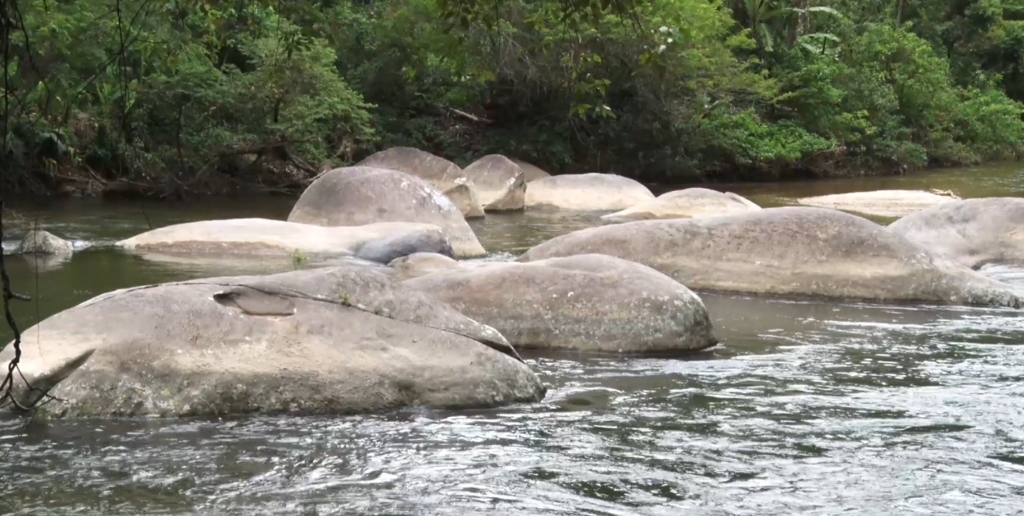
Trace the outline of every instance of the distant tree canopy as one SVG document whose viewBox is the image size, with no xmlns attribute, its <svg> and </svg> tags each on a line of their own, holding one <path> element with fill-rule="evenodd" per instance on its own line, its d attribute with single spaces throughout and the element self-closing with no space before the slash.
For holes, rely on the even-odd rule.
<svg viewBox="0 0 1024 516">
<path fill-rule="evenodd" d="M 212 192 L 245 182 L 272 188 L 296 188 L 325 166 L 345 164 L 386 146 L 410 144 L 464 163 L 492 151 L 529 160 L 552 170 L 609 170 L 645 180 L 677 180 L 883 173 L 915 167 L 964 164 L 1019 156 L 1024 148 L 1024 0 L 496 0 L 324 0 L 307 2 L 100 0 L 85 2 L 18 0 L 12 14 L 6 154 L 18 167 L 0 180 L 22 190 L 52 191 L 70 185 L 117 182 L 156 194 L 173 190 Z"/>
</svg>

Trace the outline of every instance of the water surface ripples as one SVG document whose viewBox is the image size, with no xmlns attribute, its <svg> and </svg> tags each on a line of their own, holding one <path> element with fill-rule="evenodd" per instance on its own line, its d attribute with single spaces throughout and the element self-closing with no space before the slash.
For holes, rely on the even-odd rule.
<svg viewBox="0 0 1024 516">
<path fill-rule="evenodd" d="M 551 389 L 543 403 L 483 411 L 451 412 L 416 409 L 369 417 L 303 418 L 282 416 L 162 421 L 87 421 L 22 424 L 0 418 L 0 512 L 22 514 L 283 514 L 721 515 L 810 514 L 905 515 L 912 514 L 989 515 L 1022 514 L 1024 505 L 1024 312 L 1011 310 L 812 302 L 705 294 L 721 346 L 680 359 L 619 357 L 614 355 L 545 354 L 527 357 Z M 19 308 L 19 320 L 34 321 L 109 289 L 211 273 L 203 269 L 152 264 L 97 246 L 25 282 L 28 269 L 12 261 L 18 286 L 41 300 L 33 309 Z M 596 222 L 586 217 L 509 216 L 472 223 L 487 247 L 501 253 L 489 259 L 507 260 L 539 241 Z M 136 211 L 113 210 L 89 215 L 111 223 L 103 227 L 66 220 L 71 238 L 110 243 L 141 230 Z M 1024 270 L 988 267 L 984 273 L 1024 289 Z M 176 219 L 173 211 L 151 210 L 148 215 L 156 226 Z M 288 211 L 274 204 L 268 216 Z"/>
</svg>

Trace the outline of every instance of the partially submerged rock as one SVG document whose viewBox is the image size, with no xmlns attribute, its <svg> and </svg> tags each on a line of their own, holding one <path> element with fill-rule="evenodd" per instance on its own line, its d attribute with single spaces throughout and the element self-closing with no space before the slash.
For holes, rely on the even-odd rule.
<svg viewBox="0 0 1024 516">
<path fill-rule="evenodd" d="M 447 190 L 461 183 L 466 177 L 459 166 L 448 160 L 425 151 L 409 147 L 393 147 L 373 154 L 356 164 L 358 166 L 396 170 L 421 178 L 443 191 Z"/>
<path fill-rule="evenodd" d="M 479 257 L 487 254 L 462 215 L 452 202 L 436 188 L 423 180 L 398 171 L 358 166 L 334 169 L 323 174 L 306 189 L 291 211 L 287 221 L 324 226 L 356 226 L 380 222 L 415 222 L 440 226 L 448 238 L 456 257 Z"/>
<path fill-rule="evenodd" d="M 928 252 L 909 241 L 864 218 L 829 209 L 804 207 L 785 207 L 707 218 L 640 221 L 586 229 L 558 237 L 530 249 L 519 260 L 525 262 L 589 253 L 602 253 L 645 264 L 696 290 L 868 300 L 884 302 L 909 301 L 992 306 L 1024 307 L 1024 301 L 1006 287 L 950 260 Z"/>
<path fill-rule="evenodd" d="M 464 172 L 474 185 L 485 211 L 515 211 L 525 209 L 526 181 L 522 169 L 516 164 L 504 156 L 494 154 L 484 156 L 467 167 Z"/>
<path fill-rule="evenodd" d="M 470 181 L 466 181 L 443 192 L 463 215 L 465 219 L 485 218 L 485 211 L 478 195 L 475 189 Z"/>
<path fill-rule="evenodd" d="M 388 263 L 396 258 L 417 252 L 429 252 L 453 255 L 451 245 L 441 228 L 435 225 L 406 222 L 386 222 L 346 227 L 329 227 L 257 218 L 190 222 L 155 229 L 117 243 L 117 247 L 142 253 L 252 257 L 294 256 L 299 259 L 324 259 L 349 256 L 380 263 Z"/>
<path fill-rule="evenodd" d="M 437 272 L 456 270 L 465 266 L 457 261 L 449 257 L 434 253 L 424 252 L 422 253 L 415 253 L 397 259 L 388 264 L 397 280 L 401 281 L 418 277 Z"/>
<path fill-rule="evenodd" d="M 19 245 L 15 250 L 15 254 L 49 255 L 64 256 L 68 256 L 72 255 L 74 251 L 74 247 L 72 243 L 64 240 L 44 230 L 33 229 L 26 232 L 23 237 Z"/>
<path fill-rule="evenodd" d="M 551 177 L 551 174 L 533 164 L 524 161 L 519 159 L 512 158 L 513 162 L 520 167 L 523 172 L 526 182 L 529 183 L 542 178 Z"/>
<path fill-rule="evenodd" d="M 888 230 L 909 240 L 924 248 L 951 258 L 968 267 L 977 268 L 989 264 L 1024 265 L 1024 199 L 1004 197 L 973 199 L 944 203 L 906 216 L 889 225 Z"/>
<path fill-rule="evenodd" d="M 587 173 L 586 174 L 554 176 L 537 180 L 530 183 L 526 195 L 526 207 L 536 209 L 555 209 L 585 211 L 604 211 L 621 210 L 656 198 L 647 188 L 638 182 L 615 174 Z"/>
<path fill-rule="evenodd" d="M 829 208 L 869 215 L 884 217 L 900 217 L 933 206 L 958 200 L 955 196 L 949 193 L 941 193 L 911 190 L 882 190 L 876 191 L 845 193 L 803 198 L 797 200 L 798 204 Z"/>
<path fill-rule="evenodd" d="M 176 416 L 290 412 L 300 414 L 345 414 L 373 412 L 414 405 L 454 408 L 485 407 L 542 399 L 545 390 L 538 378 L 499 333 L 414 290 L 406 288 L 382 274 L 364 269 L 340 267 L 261 276 L 213 278 L 125 289 L 104 294 L 55 315 L 24 332 L 21 370 L 32 384 L 60 398 L 42 408 L 57 416 Z M 21 390 L 15 394 L 24 402 L 34 402 L 40 395 Z M 11 347 L 0 354 L 4 364 L 11 358 Z"/>
<path fill-rule="evenodd" d="M 703 188 L 688 188 L 683 190 L 665 193 L 656 198 L 618 212 L 601 216 L 602 220 L 609 222 L 623 222 L 639 220 L 685 218 L 696 218 L 743 212 L 762 209 L 758 205 L 732 192 L 725 193 Z"/>
<path fill-rule="evenodd" d="M 708 314 L 700 298 L 680 283 L 646 266 L 597 253 L 525 263 L 482 263 L 467 267 L 454 267 L 441 256 L 434 260 L 435 269 L 403 283 L 437 298 L 472 318 L 496 328 L 518 349 L 567 349 L 579 351 L 645 353 L 681 352 L 704 349 L 717 343 Z M 423 255 L 416 255 L 415 260 L 421 267 L 429 263 Z"/>
<path fill-rule="evenodd" d="M 433 185 L 451 198 L 466 217 L 482 217 L 484 212 L 472 183 L 458 165 L 446 159 L 412 147 L 393 147 L 373 154 L 355 165 L 401 171 L 422 179 Z"/>
</svg>

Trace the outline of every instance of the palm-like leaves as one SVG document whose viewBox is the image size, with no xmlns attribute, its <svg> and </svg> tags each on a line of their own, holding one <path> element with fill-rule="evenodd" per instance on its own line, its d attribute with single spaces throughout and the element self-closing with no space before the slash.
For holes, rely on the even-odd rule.
<svg viewBox="0 0 1024 516">
<path fill-rule="evenodd" d="M 776 41 L 782 39 L 791 45 L 797 43 L 814 51 L 823 51 L 826 41 L 838 39 L 826 32 L 807 33 L 810 26 L 811 14 L 823 14 L 836 17 L 842 17 L 841 13 L 829 6 L 807 6 L 808 0 L 797 0 L 793 2 L 785 2 L 777 0 L 732 0 L 731 6 L 738 21 L 750 30 L 758 45 L 768 52 L 773 52 L 776 46 Z M 787 3 L 794 5 L 783 5 Z"/>
</svg>

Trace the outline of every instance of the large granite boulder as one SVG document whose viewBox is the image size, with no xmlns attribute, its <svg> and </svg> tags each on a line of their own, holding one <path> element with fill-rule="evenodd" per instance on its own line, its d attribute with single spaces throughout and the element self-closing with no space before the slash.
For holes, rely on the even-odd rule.
<svg viewBox="0 0 1024 516">
<path fill-rule="evenodd" d="M 390 274 L 399 281 L 415 278 L 438 272 L 459 270 L 465 267 L 470 267 L 488 262 L 461 262 L 440 254 L 427 252 L 413 253 L 404 257 L 398 258 L 389 263 Z"/>
<path fill-rule="evenodd" d="M 479 257 L 487 254 L 462 215 L 449 198 L 424 180 L 399 171 L 358 166 L 334 169 L 323 174 L 305 190 L 291 211 L 287 221 L 324 226 L 357 226 L 380 222 L 412 222 L 436 225 L 442 229 L 449 240 L 456 257 Z"/>
<path fill-rule="evenodd" d="M 473 183 L 455 163 L 425 151 L 409 147 L 394 147 L 375 153 L 355 165 L 401 171 L 420 178 L 430 183 L 450 197 L 466 218 L 483 217 L 484 210 Z"/>
<path fill-rule="evenodd" d="M 551 176 L 548 172 L 535 165 L 519 159 L 512 158 L 511 160 L 517 165 L 518 165 L 523 172 L 526 182 L 528 183 Z"/>
<path fill-rule="evenodd" d="M 684 352 L 703 349 L 717 344 L 708 314 L 700 298 L 680 283 L 646 266 L 609 256 L 592 254 L 542 260 L 530 263 L 487 262 L 460 266 L 441 256 L 432 260 L 422 253 L 399 259 L 391 266 L 402 270 L 405 277 L 418 270 L 420 276 L 405 280 L 404 284 L 437 298 L 472 318 L 497 329 L 518 349 L 568 350 L 594 352 L 656 353 Z"/>
<path fill-rule="evenodd" d="M 906 216 L 889 225 L 888 230 L 909 240 L 924 248 L 951 258 L 968 267 L 976 268 L 989 264 L 1024 266 L 1024 199 L 1007 197 L 973 199 L 944 203 Z"/>
<path fill-rule="evenodd" d="M 342 257 L 352 257 L 380 263 L 387 263 L 399 257 L 418 252 L 430 252 L 451 256 L 453 252 L 451 245 L 441 228 L 435 225 L 407 222 L 383 222 L 351 227 L 341 226 L 330 227 L 258 218 L 190 222 L 158 228 L 116 243 L 120 248 L 145 254 L 166 255 L 211 255 L 235 258 L 286 257 L 320 260 Z"/>
<path fill-rule="evenodd" d="M 472 182 L 485 211 L 514 211 L 523 210 L 525 206 L 526 180 L 521 168 L 506 157 L 499 155 L 486 155 L 462 170 Z"/>
<path fill-rule="evenodd" d="M 803 198 L 796 200 L 801 205 L 831 208 L 851 212 L 882 217 L 900 217 L 927 208 L 941 204 L 955 201 L 959 199 L 948 193 L 941 193 L 911 190 L 882 190 L 878 191 L 856 192 Z"/>
<path fill-rule="evenodd" d="M 554 209 L 584 211 L 613 211 L 622 210 L 653 199 L 656 197 L 644 186 L 637 181 L 613 174 L 593 173 L 572 175 L 563 175 L 540 179 L 529 183 L 526 195 L 526 207 L 533 209 Z"/>
<path fill-rule="evenodd" d="M 475 188 L 470 181 L 467 181 L 444 191 L 444 195 L 448 197 L 456 207 L 463 215 L 465 219 L 477 219 L 485 217 L 485 211 Z"/>
<path fill-rule="evenodd" d="M 527 251 L 519 260 L 526 262 L 590 253 L 602 253 L 648 265 L 695 290 L 867 300 L 883 302 L 907 301 L 975 305 L 1022 307 L 1024 301 L 1005 286 L 951 260 L 932 253 L 864 218 L 831 209 L 804 207 L 782 207 L 708 218 L 641 221 L 585 229 L 554 238 Z"/>
<path fill-rule="evenodd" d="M 737 213 L 762 209 L 758 205 L 732 192 L 724 193 L 708 189 L 695 187 L 663 194 L 654 199 L 643 202 L 637 205 L 615 213 L 605 215 L 600 218 L 607 222 L 624 222 L 640 220 L 686 218 L 695 218 Z"/>
<path fill-rule="evenodd" d="M 409 406 L 456 408 L 483 407 L 540 400 L 546 391 L 541 382 L 499 333 L 412 289 L 406 288 L 381 273 L 361 268 L 333 267 L 262 276 L 212 278 L 131 288 L 104 294 L 48 318 L 23 333 L 21 370 L 32 385 L 60 398 L 42 409 L 55 416 L 202 416 L 250 413 L 340 414 L 367 413 Z M 20 387 L 16 394 L 23 403 L 36 402 L 43 394 Z M 12 346 L 0 354 L 3 364 L 12 358 Z"/>
</svg>

